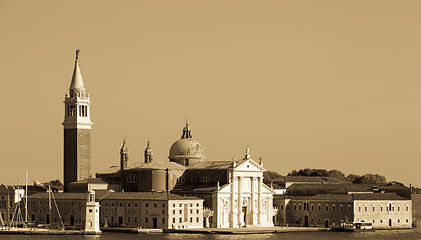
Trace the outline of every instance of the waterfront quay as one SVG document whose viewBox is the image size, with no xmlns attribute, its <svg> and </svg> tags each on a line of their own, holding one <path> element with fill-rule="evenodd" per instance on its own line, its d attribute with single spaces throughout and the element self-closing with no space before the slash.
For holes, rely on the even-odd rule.
<svg viewBox="0 0 421 240">
<path fill-rule="evenodd" d="M 259 234 L 278 233 L 301 232 L 324 232 L 329 231 L 329 228 L 305 227 L 282 227 L 278 226 L 272 227 L 253 227 L 246 228 L 212 228 L 180 229 L 167 229 L 163 230 L 159 229 L 128 228 L 100 228 L 104 232 L 120 232 L 140 234 L 166 233 L 174 233 L 197 234 L 219 234 L 223 235 L 246 234 Z"/>
</svg>

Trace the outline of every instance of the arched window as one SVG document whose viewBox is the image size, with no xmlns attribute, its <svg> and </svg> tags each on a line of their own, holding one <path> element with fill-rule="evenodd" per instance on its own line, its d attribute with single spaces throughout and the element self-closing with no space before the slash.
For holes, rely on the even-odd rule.
<svg viewBox="0 0 421 240">
<path fill-rule="evenodd" d="M 133 173 L 132 173 L 128 175 L 127 180 L 128 183 L 136 183 L 137 181 L 137 176 Z"/>
</svg>

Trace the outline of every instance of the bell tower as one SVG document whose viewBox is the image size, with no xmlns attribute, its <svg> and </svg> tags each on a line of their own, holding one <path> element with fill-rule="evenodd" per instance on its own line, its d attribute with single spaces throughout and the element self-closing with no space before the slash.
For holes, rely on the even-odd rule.
<svg viewBox="0 0 421 240">
<path fill-rule="evenodd" d="M 64 127 L 64 190 L 67 191 L 69 183 L 81 180 L 90 177 L 91 163 L 91 129 L 92 123 L 90 119 L 90 100 L 89 95 L 86 94 L 78 60 L 79 56 L 79 50 L 76 50 L 76 57 L 74 69 L 70 87 L 69 90 L 69 94 L 66 94 L 64 102 L 65 106 L 65 111 L 64 120 L 62 124 Z"/>
</svg>

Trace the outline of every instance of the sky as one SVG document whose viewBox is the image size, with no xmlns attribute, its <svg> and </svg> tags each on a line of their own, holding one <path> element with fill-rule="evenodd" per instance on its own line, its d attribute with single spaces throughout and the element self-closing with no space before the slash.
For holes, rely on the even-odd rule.
<svg viewBox="0 0 421 240">
<path fill-rule="evenodd" d="M 9 184 L 24 183 L 25 170 L 29 170 L 29 182 L 63 179 L 63 141 L 64 97 L 70 85 L 76 49 L 80 49 L 79 61 L 86 91 L 91 96 L 92 144 L 92 168 L 95 173 L 119 162 L 119 150 L 125 137 L 130 153 L 129 163 L 143 161 L 143 152 L 149 138 L 155 161 L 167 161 L 170 145 L 180 138 L 187 117 L 193 138 L 201 143 L 207 160 L 243 159 L 247 145 L 254 160 L 263 157 L 264 168 L 285 175 L 295 169 L 309 168 L 336 169 L 346 174 L 378 173 L 392 180 L 421 187 L 421 93 L 421 1 L 399 1 L 377 0 L 225 1 L 0 1 L 0 82 L 2 86 L 0 97 L 0 181 Z"/>
</svg>

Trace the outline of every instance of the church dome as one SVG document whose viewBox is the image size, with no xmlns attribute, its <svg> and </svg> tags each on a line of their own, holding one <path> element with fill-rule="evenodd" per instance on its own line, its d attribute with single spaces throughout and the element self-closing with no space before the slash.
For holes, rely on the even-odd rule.
<svg viewBox="0 0 421 240">
<path fill-rule="evenodd" d="M 190 132 L 191 131 L 186 121 L 186 125 L 183 130 L 183 134 L 181 138 L 174 143 L 172 145 L 170 149 L 169 156 L 170 161 L 173 161 L 185 165 L 188 165 L 188 163 L 186 164 L 186 160 L 200 160 L 205 158 L 203 149 L 199 142 L 193 139 Z"/>
<path fill-rule="evenodd" d="M 170 151 L 169 157 L 170 159 L 179 158 L 183 159 L 188 158 L 192 158 L 199 159 L 204 158 L 203 150 L 200 144 L 196 140 L 189 138 L 182 138 L 177 141 L 171 146 Z"/>
</svg>

